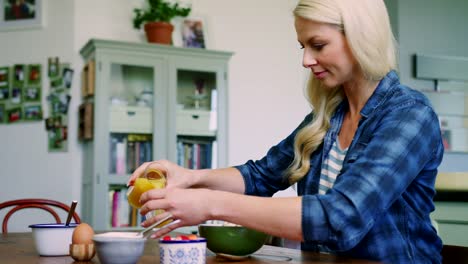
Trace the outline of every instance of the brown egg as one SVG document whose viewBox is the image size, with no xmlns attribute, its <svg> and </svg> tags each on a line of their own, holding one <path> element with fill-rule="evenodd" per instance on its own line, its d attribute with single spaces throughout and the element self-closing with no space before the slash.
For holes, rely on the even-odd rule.
<svg viewBox="0 0 468 264">
<path fill-rule="evenodd" d="M 89 225 L 85 223 L 82 223 L 77 226 L 73 232 L 72 237 L 72 244 L 93 244 L 93 240 L 94 232 L 93 228 Z"/>
</svg>

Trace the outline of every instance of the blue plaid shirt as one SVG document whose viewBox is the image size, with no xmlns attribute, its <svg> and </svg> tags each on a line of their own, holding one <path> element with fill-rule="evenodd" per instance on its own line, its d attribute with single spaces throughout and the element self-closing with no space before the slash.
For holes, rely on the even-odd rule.
<svg viewBox="0 0 468 264">
<path fill-rule="evenodd" d="M 321 165 L 328 153 L 340 130 L 344 115 L 348 109 L 347 102 L 343 102 L 332 117 L 331 126 L 319 148 L 311 156 L 311 163 L 309 173 L 298 182 L 298 193 L 302 198 L 302 223 L 303 237 L 302 250 L 330 251 L 334 254 L 377 260 L 389 263 L 440 263 L 442 243 L 431 223 L 429 215 L 434 210 L 433 199 L 436 174 L 443 155 L 443 147 L 438 119 L 427 98 L 420 93 L 400 84 L 396 73 L 392 70 L 380 82 L 378 86 L 361 111 L 361 118 L 359 125 L 344 161 L 343 167 L 332 189 L 322 196 L 318 194 Z M 246 194 L 261 196 L 271 196 L 279 190 L 285 189 L 290 186 L 282 177 L 283 172 L 291 163 L 294 155 L 293 148 L 295 135 L 298 129 L 311 121 L 313 114 L 309 114 L 295 131 L 277 145 L 272 147 L 264 158 L 237 166 L 245 180 Z"/>
</svg>

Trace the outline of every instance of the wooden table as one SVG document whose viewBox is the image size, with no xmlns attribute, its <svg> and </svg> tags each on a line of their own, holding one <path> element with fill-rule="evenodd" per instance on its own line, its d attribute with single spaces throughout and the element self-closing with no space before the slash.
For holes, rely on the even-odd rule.
<svg viewBox="0 0 468 264">
<path fill-rule="evenodd" d="M 5 264 L 23 264 L 27 263 L 42 264 L 70 264 L 77 263 L 70 256 L 48 257 L 42 257 L 37 254 L 31 232 L 27 233 L 12 233 L 0 235 L 0 263 Z M 237 263 L 248 264 L 253 264 L 282 263 L 288 264 L 303 263 L 352 263 L 359 264 L 378 263 L 376 262 L 338 257 L 331 255 L 300 251 L 300 250 L 269 246 L 264 246 L 253 255 Z M 150 263 L 152 264 L 159 263 L 158 241 L 150 239 L 146 244 L 144 254 L 138 262 L 140 264 Z M 216 257 L 208 252 L 207 263 L 235 263 L 237 262 L 228 261 Z M 100 263 L 96 255 L 90 263 Z"/>
</svg>

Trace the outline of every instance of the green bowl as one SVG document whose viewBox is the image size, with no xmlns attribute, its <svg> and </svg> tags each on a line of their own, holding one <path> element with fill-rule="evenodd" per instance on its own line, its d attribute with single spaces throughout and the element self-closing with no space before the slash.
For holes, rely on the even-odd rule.
<svg viewBox="0 0 468 264">
<path fill-rule="evenodd" d="M 200 224 L 198 228 L 200 236 L 206 238 L 207 242 L 207 248 L 216 254 L 220 255 L 243 256 L 247 256 L 257 251 L 263 246 L 269 235 L 255 230 L 240 226 L 224 226 L 220 225 Z"/>
</svg>

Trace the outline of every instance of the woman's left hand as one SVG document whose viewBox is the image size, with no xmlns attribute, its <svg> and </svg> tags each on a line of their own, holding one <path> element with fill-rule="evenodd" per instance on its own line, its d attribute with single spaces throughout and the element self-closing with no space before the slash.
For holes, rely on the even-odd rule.
<svg viewBox="0 0 468 264">
<path fill-rule="evenodd" d="M 146 227 L 156 222 L 168 214 L 172 214 L 172 219 L 176 220 L 180 220 L 180 222 L 158 231 L 152 237 L 160 237 L 173 230 L 182 226 L 186 226 L 197 225 L 211 218 L 212 216 L 212 209 L 209 201 L 213 199 L 212 190 L 206 189 L 191 189 L 169 188 L 163 189 L 154 189 L 146 192 L 141 196 L 140 201 L 143 205 L 140 210 L 141 214 L 144 215 L 149 212 L 158 209 L 163 209 L 166 213 L 158 215 L 147 220 L 142 223 L 142 227 Z"/>
</svg>

